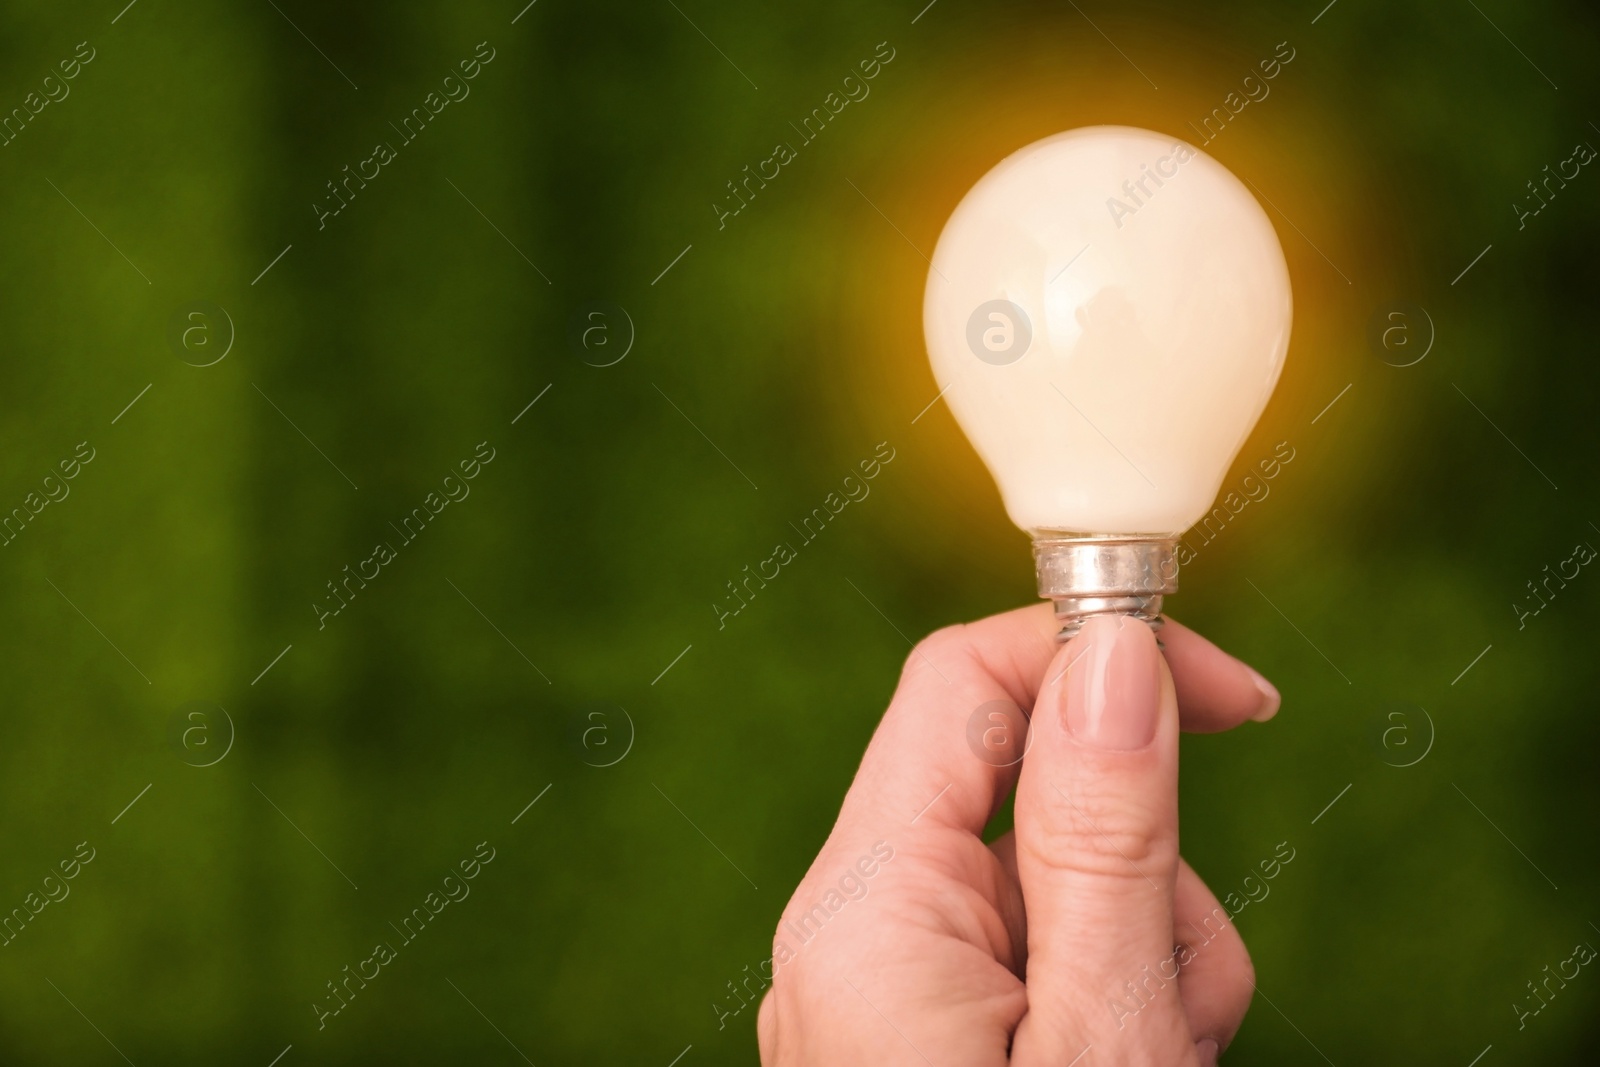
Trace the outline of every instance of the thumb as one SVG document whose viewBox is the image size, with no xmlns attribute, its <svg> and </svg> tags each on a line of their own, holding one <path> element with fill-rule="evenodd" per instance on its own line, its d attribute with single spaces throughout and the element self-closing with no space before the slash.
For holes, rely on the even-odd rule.
<svg viewBox="0 0 1600 1067">
<path fill-rule="evenodd" d="M 1031 744 L 1020 775 L 1015 811 L 1017 866 L 1028 918 L 1027 1016 L 1016 1032 L 1014 1063 L 1065 1063 L 1092 1044 L 1105 1062 L 1186 1063 L 1194 1051 L 1178 996 L 1173 941 L 1174 892 L 1178 866 L 1177 813 L 1178 714 L 1172 681 L 1149 626 L 1127 617 L 1095 617 L 1056 656 L 1034 709 Z"/>
</svg>

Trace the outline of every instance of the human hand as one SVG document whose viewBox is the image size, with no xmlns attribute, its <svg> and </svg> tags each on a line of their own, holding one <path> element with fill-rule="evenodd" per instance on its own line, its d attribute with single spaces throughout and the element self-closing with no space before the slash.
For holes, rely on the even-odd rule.
<svg viewBox="0 0 1600 1067">
<path fill-rule="evenodd" d="M 786 908 L 774 941 L 773 984 L 757 1016 L 761 1058 L 768 1067 L 853 1064 L 960 1065 L 1211 1065 L 1238 1028 L 1253 993 L 1253 971 L 1244 944 L 1215 897 L 1177 852 L 1177 731 L 1213 732 L 1276 713 L 1277 692 L 1251 669 L 1170 619 L 1162 631 L 1164 658 L 1147 625 L 1123 618 L 1092 618 L 1074 640 L 1060 646 L 1048 604 L 935 632 L 915 649 L 823 848 Z M 967 722 L 974 709 L 1000 699 L 1033 709 L 1026 760 L 996 767 L 967 748 Z M 979 835 L 1015 785 L 1015 831 L 986 846 Z"/>
</svg>

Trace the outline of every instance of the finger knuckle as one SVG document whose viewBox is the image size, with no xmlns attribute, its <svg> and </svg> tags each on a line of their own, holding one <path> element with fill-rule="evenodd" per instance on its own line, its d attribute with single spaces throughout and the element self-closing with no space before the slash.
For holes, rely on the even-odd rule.
<svg viewBox="0 0 1600 1067">
<path fill-rule="evenodd" d="M 942 665 L 966 654 L 969 647 L 969 641 L 964 624 L 954 624 L 935 631 L 916 642 L 907 658 L 902 671 L 902 681 L 919 675 L 925 672 L 932 673 L 938 671 Z"/>
<path fill-rule="evenodd" d="M 1235 1032 L 1250 1009 L 1255 993 L 1255 968 L 1242 939 L 1231 926 L 1221 946 L 1218 965 L 1214 968 L 1215 980 L 1220 988 L 1224 1031 L 1230 1035 Z"/>
<path fill-rule="evenodd" d="M 1182 939 L 1180 962 L 1185 969 L 1198 968 L 1223 990 L 1228 1016 L 1234 1025 L 1243 1018 L 1252 1000 L 1255 988 L 1255 969 L 1249 952 L 1237 928 L 1224 908 L 1219 904 L 1203 916 L 1189 918 L 1180 925 L 1179 932 Z"/>
<path fill-rule="evenodd" d="M 1241 1014 L 1248 1006 L 1255 990 L 1256 973 L 1252 958 L 1242 939 L 1235 934 L 1230 952 L 1233 958 L 1233 970 L 1239 976 L 1236 982 L 1237 994 L 1241 1003 Z"/>
<path fill-rule="evenodd" d="M 1059 796 L 1049 830 L 1036 836 L 1043 859 L 1049 866 L 1117 879 L 1154 879 L 1167 876 L 1177 860 L 1171 832 L 1162 826 L 1159 819 L 1137 800 L 1083 794 L 1067 799 Z"/>
</svg>

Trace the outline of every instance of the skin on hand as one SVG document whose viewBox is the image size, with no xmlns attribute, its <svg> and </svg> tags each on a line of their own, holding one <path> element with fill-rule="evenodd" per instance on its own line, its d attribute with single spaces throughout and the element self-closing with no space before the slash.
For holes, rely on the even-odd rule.
<svg viewBox="0 0 1600 1067">
<path fill-rule="evenodd" d="M 757 1030 L 764 1065 L 1065 1065 L 1092 1049 L 1081 1063 L 1209 1067 L 1240 1025 L 1253 993 L 1253 971 L 1242 941 L 1213 894 L 1177 854 L 1177 740 L 1179 730 L 1215 732 L 1276 713 L 1278 693 L 1253 670 L 1171 620 L 1162 630 L 1164 657 L 1147 625 L 1123 618 L 1093 618 L 1073 641 L 1060 645 L 1051 608 L 1043 604 L 934 633 L 915 648 L 823 848 L 784 911 L 774 942 L 773 985 L 760 1007 Z M 998 700 L 1032 711 L 1025 759 L 997 767 L 968 746 L 968 723 L 975 709 Z M 986 846 L 981 831 L 1015 787 L 1015 831 Z M 894 856 L 846 884 L 866 891 L 852 900 L 833 892 L 875 847 Z"/>
</svg>

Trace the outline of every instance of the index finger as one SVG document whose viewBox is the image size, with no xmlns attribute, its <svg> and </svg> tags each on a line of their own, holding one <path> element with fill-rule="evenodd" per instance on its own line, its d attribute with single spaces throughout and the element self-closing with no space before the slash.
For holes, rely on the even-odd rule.
<svg viewBox="0 0 1600 1067">
<path fill-rule="evenodd" d="M 1031 711 L 1047 667 L 1057 648 L 1055 618 L 1050 604 L 1040 604 L 940 630 L 919 642 L 909 656 L 896 692 L 867 749 L 842 809 L 840 823 L 859 822 L 885 828 L 945 826 L 978 834 L 1015 784 L 1026 728 L 1026 713 Z M 1010 722 L 1010 732 L 1003 740 L 992 736 L 975 746 L 968 743 L 969 725 L 976 721 L 980 738 L 989 727 L 985 715 L 991 712 Z"/>
<path fill-rule="evenodd" d="M 841 813 L 885 829 L 928 822 L 979 834 L 1015 784 L 1027 736 L 1027 723 L 1042 688 L 1059 684 L 1065 670 L 1049 671 L 1059 625 L 1050 603 L 1042 603 L 940 630 L 918 643 L 908 658 L 898 688 L 866 753 Z M 1264 721 L 1276 713 L 1281 698 L 1265 677 L 1194 631 L 1167 617 L 1159 635 L 1178 697 L 1181 729 L 1192 733 L 1228 730 L 1248 720 Z"/>
</svg>

